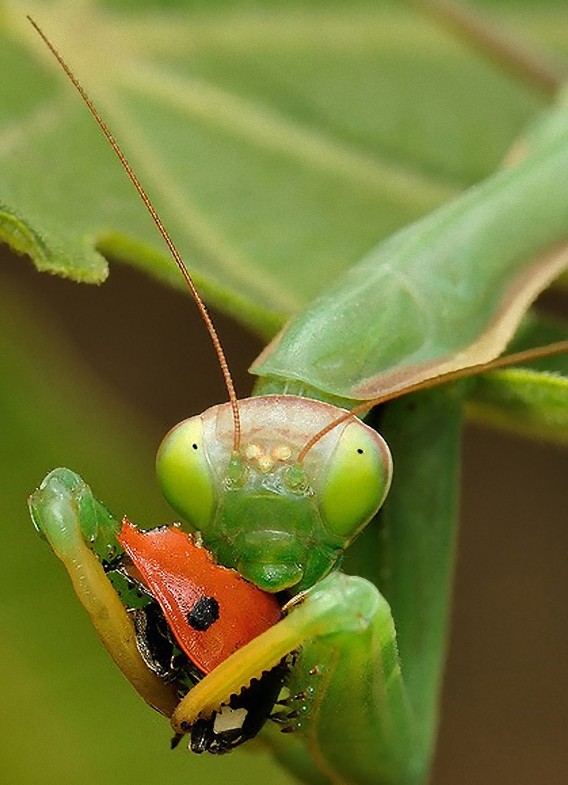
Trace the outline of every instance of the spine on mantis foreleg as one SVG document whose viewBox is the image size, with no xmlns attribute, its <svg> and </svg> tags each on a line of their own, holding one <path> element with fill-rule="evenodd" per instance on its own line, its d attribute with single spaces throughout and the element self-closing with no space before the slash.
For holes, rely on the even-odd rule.
<svg viewBox="0 0 568 785">
<path fill-rule="evenodd" d="M 287 746 L 272 736 L 265 741 L 273 745 L 280 758 L 302 781 L 316 785 L 331 783 L 361 785 L 418 785 L 416 730 L 401 673 L 393 619 L 387 602 L 370 582 L 362 578 L 334 572 L 294 599 L 286 617 L 222 663 L 180 701 L 171 721 L 175 730 L 191 725 L 199 715 L 213 709 L 231 685 L 235 687 L 271 666 L 290 651 L 297 652 L 288 685 L 290 696 L 275 714 L 286 730 L 294 731 Z"/>
<path fill-rule="evenodd" d="M 314 762 L 330 781 L 358 785 L 418 785 L 421 781 L 421 765 L 417 754 L 416 728 L 400 665 L 394 622 L 389 605 L 377 588 L 363 578 L 336 573 L 326 580 L 333 585 L 328 594 L 344 595 L 336 600 L 337 609 L 345 602 L 350 622 L 339 625 L 337 632 L 312 639 L 302 647 L 289 686 L 291 693 L 305 693 L 303 709 L 306 715 L 298 718 L 297 733 L 303 735 Z"/>
</svg>

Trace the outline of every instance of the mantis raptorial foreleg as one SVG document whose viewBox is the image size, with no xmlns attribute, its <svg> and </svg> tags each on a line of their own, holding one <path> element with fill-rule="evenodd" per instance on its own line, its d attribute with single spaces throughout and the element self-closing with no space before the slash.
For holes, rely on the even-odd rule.
<svg viewBox="0 0 568 785">
<path fill-rule="evenodd" d="M 357 781 L 374 781 L 372 772 L 380 773 L 381 783 L 412 781 L 413 728 L 399 664 L 394 624 L 388 604 L 373 584 L 362 578 L 333 573 L 292 604 L 285 619 L 235 654 L 196 685 L 175 709 L 177 701 L 173 690 L 148 669 L 137 649 L 132 621 L 99 561 L 108 552 L 120 526 L 77 474 L 63 468 L 51 472 L 29 500 L 34 522 L 69 571 L 76 592 L 94 622 L 102 641 L 125 674 L 145 700 L 172 718 L 175 731 L 185 731 L 200 713 L 205 713 L 289 652 L 299 649 L 288 688 L 296 703 L 286 722 L 298 732 L 320 760 L 320 770 L 334 778 L 360 764 L 364 768 Z M 327 722 L 337 721 L 338 712 L 344 725 L 345 745 L 326 746 Z M 344 685 L 343 698 L 338 700 L 336 685 Z M 408 771 L 408 777 L 401 780 L 401 771 Z"/>
<path fill-rule="evenodd" d="M 389 784 L 415 781 L 413 751 L 414 730 L 398 658 L 395 627 L 389 606 L 376 587 L 364 579 L 335 572 L 310 589 L 292 609 L 286 618 L 227 660 L 193 689 L 181 702 L 173 716 L 174 728 L 179 731 L 192 725 L 198 714 L 210 712 L 231 691 L 271 666 L 287 653 L 300 648 L 288 687 L 292 696 L 298 697 L 288 725 L 304 737 L 322 772 L 329 773 L 330 781 L 342 781 L 342 773 L 350 779 L 356 769 L 355 782 Z M 329 746 L 327 724 L 337 726 L 339 717 L 345 735 L 341 743 Z"/>
<path fill-rule="evenodd" d="M 111 558 L 116 544 L 115 536 L 121 526 L 105 507 L 94 498 L 91 490 L 77 474 L 63 467 L 50 472 L 29 500 L 30 511 L 36 528 L 49 542 L 57 556 L 64 564 L 71 578 L 75 592 L 88 613 L 103 643 L 123 673 L 147 703 L 169 717 L 177 702 L 174 691 L 149 669 L 138 651 L 133 623 L 106 574 L 98 558 Z"/>
</svg>

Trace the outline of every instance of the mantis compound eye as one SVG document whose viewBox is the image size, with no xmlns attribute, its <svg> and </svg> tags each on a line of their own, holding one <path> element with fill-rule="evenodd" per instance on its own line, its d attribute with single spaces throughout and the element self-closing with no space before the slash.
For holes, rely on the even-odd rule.
<svg viewBox="0 0 568 785">
<path fill-rule="evenodd" d="M 378 510 L 384 501 L 390 487 L 392 472 L 392 459 L 387 445 L 380 435 L 361 423 L 352 421 L 343 431 L 336 447 L 328 462 L 324 479 L 320 488 L 320 507 L 327 526 L 335 534 L 350 539 L 364 526 Z"/>
<path fill-rule="evenodd" d="M 206 457 L 203 442 L 203 425 L 200 417 L 192 417 L 175 426 L 165 437 L 159 449 L 156 462 L 157 475 L 163 494 L 172 507 L 179 513 L 196 529 L 207 529 L 214 514 L 215 499 L 214 478 Z"/>
</svg>

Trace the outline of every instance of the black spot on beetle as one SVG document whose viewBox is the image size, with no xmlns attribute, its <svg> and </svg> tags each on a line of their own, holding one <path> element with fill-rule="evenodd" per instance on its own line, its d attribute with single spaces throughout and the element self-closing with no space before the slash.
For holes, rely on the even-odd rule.
<svg viewBox="0 0 568 785">
<path fill-rule="evenodd" d="M 206 631 L 219 617 L 219 602 L 213 597 L 202 596 L 188 613 L 186 617 L 189 624 L 195 631 Z"/>
<path fill-rule="evenodd" d="M 362 448 L 358 448 L 357 451 L 358 454 L 363 454 L 363 452 L 364 452 Z"/>
<path fill-rule="evenodd" d="M 193 443 L 192 446 L 193 449 L 196 450 L 198 449 L 198 445 L 195 443 Z"/>
</svg>

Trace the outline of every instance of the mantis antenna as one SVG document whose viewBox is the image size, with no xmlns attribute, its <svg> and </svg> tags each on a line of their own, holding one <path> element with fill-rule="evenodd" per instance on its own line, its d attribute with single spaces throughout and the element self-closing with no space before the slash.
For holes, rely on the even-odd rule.
<svg viewBox="0 0 568 785">
<path fill-rule="evenodd" d="M 230 402 L 233 420 L 233 453 L 239 453 L 241 439 L 241 424 L 238 403 L 233 381 L 221 343 L 207 309 L 181 256 L 150 199 L 121 148 L 86 91 L 53 44 L 31 16 L 27 15 L 29 21 L 56 59 L 68 78 L 76 89 L 102 132 L 117 156 L 122 166 L 135 188 L 167 246 L 188 287 L 200 313 L 209 334 L 220 365 Z"/>
<path fill-rule="evenodd" d="M 332 430 L 355 415 L 361 414 L 372 407 L 393 400 L 409 393 L 431 388 L 446 383 L 475 375 L 492 370 L 528 362 L 541 358 L 568 352 L 568 340 L 564 340 L 542 347 L 537 347 L 496 358 L 491 361 L 451 371 L 441 375 L 412 384 L 403 389 L 394 391 L 373 399 L 363 402 L 330 423 L 311 437 L 299 454 L 297 459 L 300 464 L 307 454 L 317 442 Z"/>
</svg>

